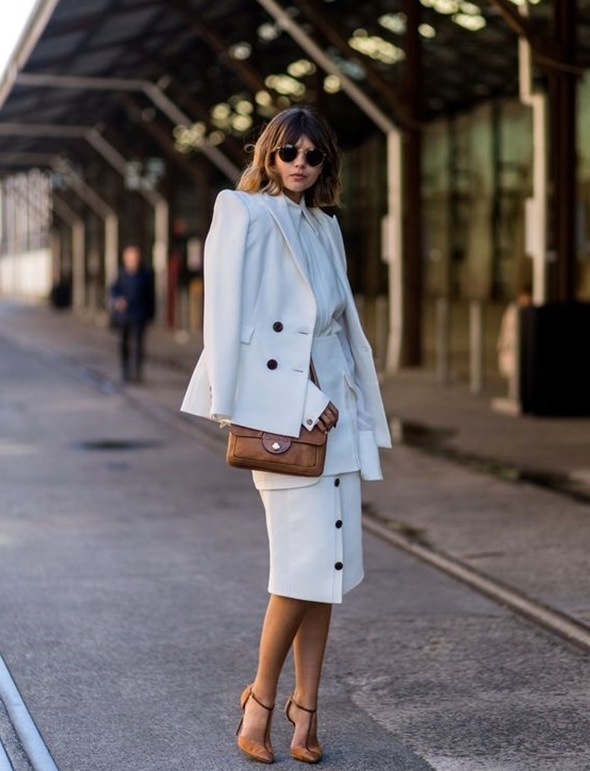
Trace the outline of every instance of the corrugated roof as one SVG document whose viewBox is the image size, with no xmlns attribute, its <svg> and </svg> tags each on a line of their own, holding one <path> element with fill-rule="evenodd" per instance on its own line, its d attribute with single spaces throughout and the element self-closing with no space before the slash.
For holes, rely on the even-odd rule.
<svg viewBox="0 0 590 771">
<path fill-rule="evenodd" d="M 241 142 L 272 110 L 256 99 L 256 93 L 264 90 L 281 106 L 289 100 L 317 103 L 337 127 L 342 146 L 353 146 L 378 128 L 333 84 L 326 89 L 325 73 L 306 63 L 310 59 L 255 0 L 59 0 L 22 69 L 25 74 L 131 79 L 158 82 L 197 127 L 216 142 L 225 134 Z M 424 70 L 418 102 L 419 118 L 426 121 L 463 110 L 482 100 L 517 94 L 517 37 L 490 0 L 421 0 L 421 46 Z M 404 101 L 402 72 L 405 49 L 403 0 L 340 1 L 296 0 L 288 4 L 281 4 L 380 109 L 397 121 L 397 104 Z M 101 125 L 106 137 L 130 130 L 130 117 L 112 92 L 83 87 L 69 89 L 13 82 L 7 74 L 4 89 L 0 89 L 0 124 Z M 18 135 L 0 136 L 0 167 L 8 168 L 8 153 L 77 153 L 74 140 Z M 578 29 L 580 62 L 590 61 L 590 0 L 578 1 Z M 154 109 L 145 94 L 132 93 L 138 107 L 172 137 L 175 122 Z M 530 7 L 531 21 L 542 36 L 549 28 L 551 1 L 541 0 Z M 158 153 L 153 140 L 143 139 L 146 149 Z M 220 145 L 223 152 L 235 158 L 235 148 Z M 370 80 L 362 69 L 365 61 L 374 73 Z M 346 42 L 357 50 L 343 48 Z"/>
</svg>

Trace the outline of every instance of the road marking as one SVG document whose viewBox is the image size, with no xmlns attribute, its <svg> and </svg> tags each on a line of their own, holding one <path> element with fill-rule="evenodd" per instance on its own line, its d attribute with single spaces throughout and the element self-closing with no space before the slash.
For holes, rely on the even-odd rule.
<svg viewBox="0 0 590 771">
<path fill-rule="evenodd" d="M 3 702 L 16 734 L 23 748 L 34 771 L 59 771 L 33 719 L 30 714 L 2 657 L 0 655 L 0 700 Z M 2 755 L 0 752 L 0 771 L 5 771 L 2 767 Z M 9 765 L 5 767 L 12 771 L 10 761 L 6 758 Z"/>
<path fill-rule="evenodd" d="M 480 572 L 451 556 L 416 542 L 383 524 L 373 515 L 364 514 L 363 519 L 363 526 L 368 530 L 382 539 L 445 572 L 496 601 L 506 606 L 556 634 L 580 646 L 586 650 L 590 650 L 590 627 L 548 606 L 543 604 L 508 586 Z"/>
<path fill-rule="evenodd" d="M 13 767 L 9 759 L 3 746 L 0 740 L 0 771 L 14 771 Z"/>
</svg>

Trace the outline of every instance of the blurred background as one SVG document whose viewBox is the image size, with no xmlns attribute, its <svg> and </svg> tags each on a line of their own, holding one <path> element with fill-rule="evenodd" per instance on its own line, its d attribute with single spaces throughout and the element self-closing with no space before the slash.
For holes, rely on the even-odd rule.
<svg viewBox="0 0 590 771">
<path fill-rule="evenodd" d="M 177 333 L 199 338 L 201 319 L 201 250 L 217 191 L 232 186 L 248 158 L 247 148 L 266 120 L 287 104 L 312 103 L 334 124 L 343 151 L 345 175 L 341 219 L 349 256 L 350 276 L 381 371 L 391 374 L 408 367 L 432 371 L 439 382 L 468 382 L 473 391 L 507 396 L 520 409 L 556 361 L 538 361 L 540 352 L 589 323 L 562 310 L 559 321 L 530 311 L 526 361 L 510 381 L 500 372 L 497 357 L 502 313 L 524 287 L 536 305 L 584 303 L 590 298 L 590 252 L 587 214 L 590 201 L 590 78 L 590 2 L 586 0 L 375 0 L 281 0 L 40 0 L 13 20 L 19 35 L 6 59 L 0 87 L 0 294 L 42 301 L 105 319 L 105 290 L 116 274 L 122 243 L 137 240 L 156 271 L 159 324 Z M 589 380 L 578 364 L 560 361 L 575 379 Z M 550 394 L 548 412 L 563 411 L 563 396 Z M 543 412 L 535 396 L 524 411 Z M 574 412 L 590 412 L 584 402 Z"/>
</svg>

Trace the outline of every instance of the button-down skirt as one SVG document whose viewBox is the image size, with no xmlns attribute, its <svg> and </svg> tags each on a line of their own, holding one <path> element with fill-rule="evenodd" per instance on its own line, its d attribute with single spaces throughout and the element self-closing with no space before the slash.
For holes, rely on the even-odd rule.
<svg viewBox="0 0 590 771">
<path fill-rule="evenodd" d="M 265 510 L 270 552 L 268 591 L 273 594 L 311 601 L 340 604 L 344 595 L 363 580 L 362 528 L 361 523 L 361 489 L 359 472 L 320 476 L 317 483 L 309 486 L 281 489 L 259 489 Z"/>
</svg>

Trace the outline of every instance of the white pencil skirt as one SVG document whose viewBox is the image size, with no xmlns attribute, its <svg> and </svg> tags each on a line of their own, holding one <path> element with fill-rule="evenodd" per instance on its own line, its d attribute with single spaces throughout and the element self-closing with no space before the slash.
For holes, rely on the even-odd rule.
<svg viewBox="0 0 590 771">
<path fill-rule="evenodd" d="M 359 472 L 323 476 L 314 485 L 284 489 L 263 489 L 259 491 L 265 509 L 270 555 L 268 591 L 272 594 L 317 602 L 340 603 L 344 595 L 363 580 L 363 560 L 361 510 L 361 488 Z"/>
</svg>

